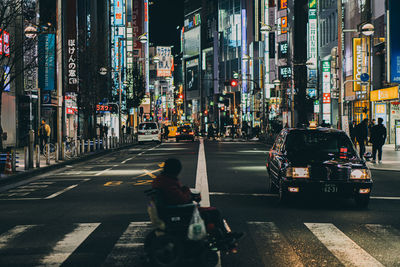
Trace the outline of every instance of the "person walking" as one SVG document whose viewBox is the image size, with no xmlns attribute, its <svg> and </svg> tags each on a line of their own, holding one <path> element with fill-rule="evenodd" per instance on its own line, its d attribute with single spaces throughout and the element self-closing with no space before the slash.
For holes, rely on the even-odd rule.
<svg viewBox="0 0 400 267">
<path fill-rule="evenodd" d="M 365 149 L 365 144 L 367 140 L 368 134 L 368 119 L 364 119 L 363 121 L 356 126 L 356 140 L 359 145 L 359 150 L 360 156 L 363 160 L 364 159 Z"/>
<path fill-rule="evenodd" d="M 372 120 L 371 120 L 368 126 L 368 137 L 367 144 L 369 139 L 370 140 L 371 140 L 371 132 L 372 128 L 376 125 L 376 120 L 374 119 Z M 368 142 L 371 143 L 370 141 Z"/>
<path fill-rule="evenodd" d="M 386 138 L 387 136 L 387 132 L 386 128 L 383 124 L 383 120 L 382 118 L 378 118 L 378 125 L 376 125 L 371 128 L 370 141 L 372 144 L 372 150 L 373 158 L 372 163 L 376 163 L 376 155 L 378 152 L 378 163 L 381 163 L 382 159 L 382 148 L 385 143 Z"/>
<path fill-rule="evenodd" d="M 44 119 L 42 119 L 41 125 L 38 132 L 40 142 L 39 144 L 41 153 L 43 154 L 44 148 L 49 142 L 50 134 L 51 134 L 51 130 L 50 126 L 46 123 Z"/>
</svg>

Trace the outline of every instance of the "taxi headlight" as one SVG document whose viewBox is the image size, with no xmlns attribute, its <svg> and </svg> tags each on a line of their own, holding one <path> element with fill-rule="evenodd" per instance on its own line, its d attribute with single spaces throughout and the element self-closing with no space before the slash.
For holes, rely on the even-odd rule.
<svg viewBox="0 0 400 267">
<path fill-rule="evenodd" d="M 351 171 L 350 178 L 351 179 L 369 179 L 371 178 L 371 174 L 369 170 L 370 169 L 354 169 Z"/>
<path fill-rule="evenodd" d="M 299 178 L 310 178 L 309 172 L 309 168 L 307 167 L 289 167 L 286 171 L 286 177 Z"/>
</svg>

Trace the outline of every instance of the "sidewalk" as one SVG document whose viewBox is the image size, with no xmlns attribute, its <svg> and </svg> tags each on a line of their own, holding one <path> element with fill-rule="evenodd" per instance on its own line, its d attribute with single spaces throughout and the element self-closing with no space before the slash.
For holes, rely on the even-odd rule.
<svg viewBox="0 0 400 267">
<path fill-rule="evenodd" d="M 72 164 L 92 158 L 103 155 L 122 149 L 132 146 L 137 144 L 136 140 L 133 142 L 128 142 L 123 144 L 119 146 L 117 145 L 112 148 L 102 149 L 98 149 L 94 151 L 90 152 L 86 152 L 76 157 L 70 154 L 66 154 L 65 160 L 60 160 L 56 163 L 54 153 L 50 156 L 50 164 L 46 164 L 46 159 L 44 155 L 40 155 L 40 167 L 36 167 L 36 159 L 34 159 L 34 168 L 25 171 L 24 148 L 20 148 L 16 149 L 16 162 L 16 171 L 12 174 L 8 174 L 0 173 L 0 182 L 12 179 L 26 178 L 34 176 L 45 172 L 63 167 L 67 165 Z"/>
<path fill-rule="evenodd" d="M 400 151 L 395 151 L 395 145 L 393 144 L 388 144 L 383 146 L 382 164 L 376 163 L 374 164 L 370 162 L 367 162 L 368 167 L 373 170 L 383 170 L 400 171 Z M 372 146 L 366 146 L 366 151 L 372 153 Z"/>
</svg>

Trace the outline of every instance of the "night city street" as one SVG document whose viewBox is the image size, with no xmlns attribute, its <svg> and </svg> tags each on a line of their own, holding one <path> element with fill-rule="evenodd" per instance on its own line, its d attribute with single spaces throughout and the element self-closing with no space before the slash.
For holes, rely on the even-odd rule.
<svg viewBox="0 0 400 267">
<path fill-rule="evenodd" d="M 116 266 L 125 267 L 377 267 L 400 267 L 400 67 L 400 0 L 0 0 L 0 267 Z"/>
<path fill-rule="evenodd" d="M 176 157 L 182 161 L 183 170 L 180 176 L 184 184 L 195 187 L 199 146 L 199 141 L 192 143 L 164 143 L 160 145 L 140 145 L 83 163 L 75 164 L 29 180 L 19 184 L 10 183 L 1 187 L 0 212 L 1 223 L 0 248 L 0 266 L 7 266 L 107 266 L 142 266 L 143 248 L 143 238 L 150 228 L 146 211 L 147 200 L 143 192 L 147 189 L 154 176 L 160 172 L 159 164 L 167 157 Z M 277 197 L 266 190 L 267 179 L 264 162 L 267 147 L 261 143 L 225 142 L 208 141 L 204 143 L 210 203 L 220 209 L 233 229 L 239 229 L 246 234 L 240 244 L 238 254 L 221 256 L 223 266 L 400 266 L 399 248 L 400 244 L 400 202 L 398 173 L 387 171 L 372 171 L 375 183 L 369 210 L 358 210 L 352 201 L 340 200 L 322 200 L 315 198 L 300 201 L 287 206 L 279 204 Z M 49 199 L 52 194 L 63 191 L 71 185 L 75 187 Z M 17 193 L 29 192 L 22 196 Z"/>
</svg>

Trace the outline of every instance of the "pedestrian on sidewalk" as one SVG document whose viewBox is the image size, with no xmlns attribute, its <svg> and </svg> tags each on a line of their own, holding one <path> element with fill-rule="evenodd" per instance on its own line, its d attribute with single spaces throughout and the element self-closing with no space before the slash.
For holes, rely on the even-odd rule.
<svg viewBox="0 0 400 267">
<path fill-rule="evenodd" d="M 381 163 L 382 159 L 382 148 L 385 143 L 386 138 L 387 136 L 387 132 L 386 128 L 383 124 L 383 120 L 382 118 L 378 118 L 378 125 L 376 125 L 371 128 L 371 132 L 370 137 L 371 135 L 370 141 L 372 144 L 372 148 L 373 158 L 372 163 L 376 163 L 376 155 L 378 151 L 378 162 Z"/>
<path fill-rule="evenodd" d="M 50 135 L 51 133 L 51 129 L 44 119 L 42 119 L 41 125 L 38 132 L 39 138 L 40 143 L 39 144 L 41 153 L 43 154 L 44 148 L 49 142 Z"/>
<path fill-rule="evenodd" d="M 359 145 L 359 150 L 360 156 L 363 160 L 364 159 L 365 149 L 365 144 L 367 140 L 368 134 L 368 119 L 364 119 L 363 121 L 356 126 L 356 139 Z"/>
<path fill-rule="evenodd" d="M 370 141 L 371 139 L 371 132 L 372 128 L 376 125 L 376 120 L 374 119 L 371 121 L 370 122 L 368 126 L 368 135 Z M 368 142 L 371 143 L 371 141 Z"/>
</svg>

